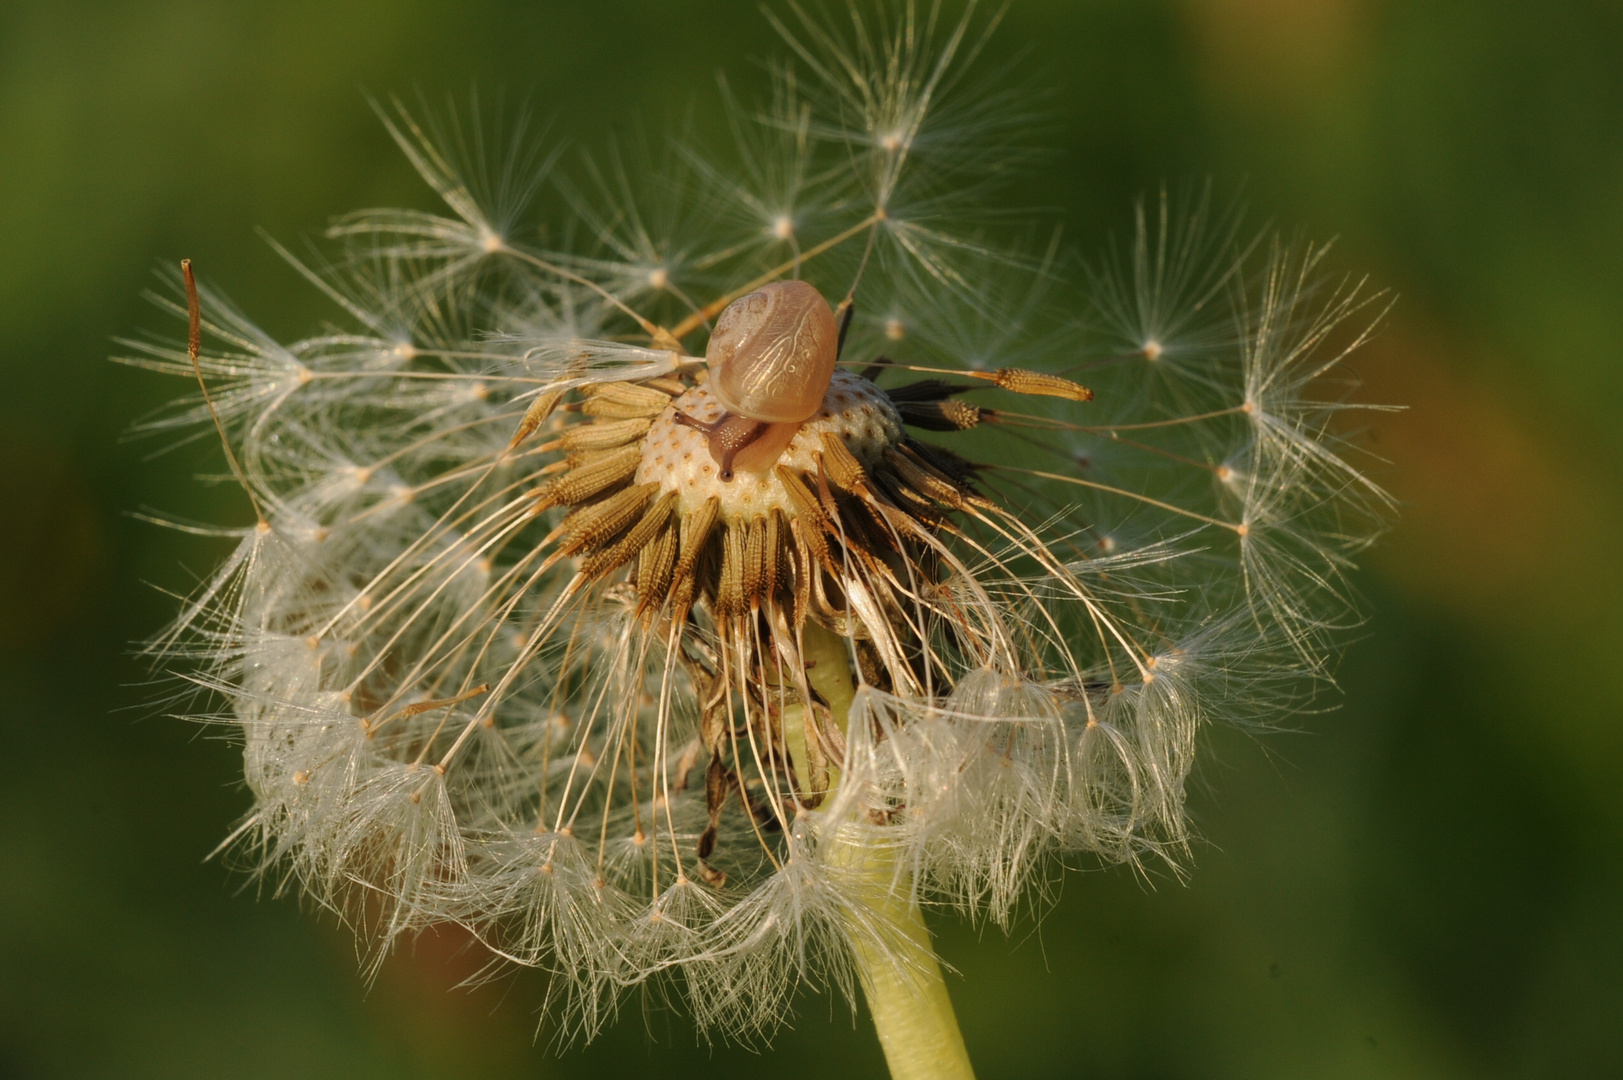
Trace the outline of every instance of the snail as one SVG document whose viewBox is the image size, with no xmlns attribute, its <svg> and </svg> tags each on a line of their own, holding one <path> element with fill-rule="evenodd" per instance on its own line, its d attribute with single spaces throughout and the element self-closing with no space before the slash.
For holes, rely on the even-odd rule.
<svg viewBox="0 0 1623 1080">
<path fill-rule="evenodd" d="M 798 279 L 768 284 L 730 303 L 719 316 L 706 349 L 710 391 L 726 411 L 715 422 L 705 423 L 679 412 L 677 421 L 708 434 L 708 448 L 723 481 L 732 480 L 736 455 L 757 442 L 785 447 L 801 424 L 816 414 L 829 387 L 838 354 L 841 334 L 830 306 L 816 288 Z"/>
</svg>

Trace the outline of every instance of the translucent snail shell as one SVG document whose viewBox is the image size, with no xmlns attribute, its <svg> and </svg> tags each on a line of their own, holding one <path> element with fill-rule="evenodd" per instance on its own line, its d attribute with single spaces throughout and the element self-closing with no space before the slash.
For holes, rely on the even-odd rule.
<svg viewBox="0 0 1623 1080">
<path fill-rule="evenodd" d="M 730 413 L 765 423 L 796 423 L 809 419 L 820 407 L 832 377 L 838 350 L 838 331 L 831 307 L 814 287 L 800 280 L 771 283 L 732 302 L 719 316 L 706 350 L 710 390 Z"/>
</svg>

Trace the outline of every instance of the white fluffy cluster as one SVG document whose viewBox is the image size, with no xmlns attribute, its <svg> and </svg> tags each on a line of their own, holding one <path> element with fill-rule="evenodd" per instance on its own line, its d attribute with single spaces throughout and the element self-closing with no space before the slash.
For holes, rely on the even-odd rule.
<svg viewBox="0 0 1623 1080">
<path fill-rule="evenodd" d="M 1232 215 L 1211 215 L 1201 195 L 1142 214 L 1130 253 L 1092 266 L 1004 242 L 987 187 L 999 164 L 1018 156 L 1008 94 L 962 82 L 987 28 L 908 9 L 835 27 L 805 17 L 783 30 L 793 52 L 760 110 L 728 104 L 737 144 L 716 155 L 679 145 L 661 168 L 589 161 L 581 179 L 561 180 L 539 149 L 490 166 L 470 126 L 420 127 L 401 109 L 385 121 L 450 213 L 379 209 L 342 218 L 325 261 L 294 264 L 334 301 L 344 326 L 283 346 L 206 291 L 203 371 L 264 519 L 190 602 L 162 651 L 192 658 L 241 731 L 252 808 L 234 840 L 256 871 L 338 910 L 380 947 L 419 927 L 452 920 L 471 929 L 499 959 L 549 970 L 566 1026 L 590 1035 L 630 987 L 672 988 L 702 1027 L 770 1029 L 800 981 L 849 984 L 847 942 L 865 930 L 850 870 L 819 855 L 829 828 L 863 829 L 920 897 L 1006 924 L 1061 853 L 1176 860 L 1188 837 L 1184 790 L 1204 722 L 1271 723 L 1325 675 L 1330 633 L 1351 619 L 1342 573 L 1377 530 L 1385 497 L 1342 457 L 1334 366 L 1358 340 L 1337 330 L 1365 301 L 1315 274 L 1321 254 L 1240 242 Z M 578 559 L 554 557 L 544 542 L 565 511 L 530 512 L 577 414 L 557 410 L 527 442 L 509 444 L 535 402 L 586 386 L 667 376 L 680 360 L 652 323 L 702 353 L 705 305 L 771 273 L 808 278 L 833 300 L 854 289 L 857 315 L 842 357 L 851 371 L 885 357 L 878 385 L 1013 365 L 1087 382 L 1093 403 L 973 391 L 978 422 L 937 441 L 977 467 L 972 483 L 1008 511 L 949 520 L 934 580 L 916 587 L 916 636 L 929 677 L 875 680 L 853 649 L 854 688 L 835 794 L 819 806 L 786 810 L 746 783 L 733 798 L 763 804 L 724 820 L 709 877 L 693 861 L 707 811 L 693 665 L 717 664 L 715 639 L 648 628 L 621 587 L 584 587 Z M 134 361 L 191 377 L 184 352 L 152 344 Z M 201 398 L 157 426 L 207 421 Z"/>
</svg>

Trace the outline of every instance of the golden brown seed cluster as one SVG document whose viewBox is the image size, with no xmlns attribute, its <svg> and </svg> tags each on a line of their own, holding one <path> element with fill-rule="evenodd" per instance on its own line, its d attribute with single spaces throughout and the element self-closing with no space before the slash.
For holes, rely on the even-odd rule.
<svg viewBox="0 0 1623 1080">
<path fill-rule="evenodd" d="M 724 413 L 695 365 L 657 380 L 588 386 L 575 402 L 550 401 L 566 420 L 543 449 L 564 455 L 542 471 L 552 477 L 530 493 L 536 513 L 561 506 L 569 511 L 549 536 L 557 557 L 578 558 L 577 588 L 621 588 L 634 597 L 635 616 L 672 643 L 698 692 L 708 823 L 698 843 L 701 872 L 718 883 L 724 875 L 708 866 L 723 812 L 733 793 L 759 827 L 774 827 L 774 816 L 763 803 L 763 768 L 801 807 L 815 807 L 828 787 L 829 763 L 843 757 L 843 738 L 801 669 L 800 634 L 808 618 L 853 641 L 865 682 L 887 691 L 901 672 L 924 681 L 927 651 L 915 639 L 917 597 L 930 591 L 939 579 L 939 533 L 954 511 L 999 511 L 970 487 L 976 468 L 953 453 L 910 438 L 903 424 L 936 431 L 967 430 L 997 415 L 956 397 L 975 385 L 929 379 L 885 391 L 863 375 L 837 370 L 819 411 L 799 428 L 778 458 L 723 482 L 702 430 L 678 417 L 709 423 Z M 1079 397 L 1087 392 L 1072 382 L 999 372 L 986 378 L 1009 390 Z M 515 445 L 547 418 L 537 406 L 528 413 Z M 755 762 L 748 768 L 739 749 L 741 724 Z M 784 732 L 791 712 L 805 731 Z"/>
<path fill-rule="evenodd" d="M 708 422 L 723 410 L 702 384 L 671 377 L 640 384 L 613 383 L 589 387 L 564 414 L 580 416 L 541 448 L 565 455 L 544 471 L 558 474 L 531 492 L 537 513 L 557 506 L 571 509 L 553 533 L 560 555 L 579 557 L 582 576 L 596 582 L 625 567 L 643 614 L 659 612 L 669 598 L 673 614 L 685 614 L 699 599 L 721 621 L 759 609 L 770 599 L 792 601 L 798 619 L 813 605 L 828 608 L 831 582 L 814 580 L 814 565 L 840 577 L 839 560 L 873 561 L 876 552 L 901 552 L 909 538 L 940 520 L 940 509 L 962 503 L 970 470 L 955 457 L 914 442 L 903 431 L 904 416 L 917 422 L 916 390 L 904 387 L 895 400 L 861 375 L 839 370 L 832 380 L 822 410 L 802 426 L 770 471 L 740 472 L 733 482 L 722 483 L 701 432 L 674 420 L 679 411 Z M 979 411 L 958 401 L 936 401 L 928 406 L 972 413 Z M 940 395 L 956 389 L 932 383 L 925 394 Z"/>
</svg>

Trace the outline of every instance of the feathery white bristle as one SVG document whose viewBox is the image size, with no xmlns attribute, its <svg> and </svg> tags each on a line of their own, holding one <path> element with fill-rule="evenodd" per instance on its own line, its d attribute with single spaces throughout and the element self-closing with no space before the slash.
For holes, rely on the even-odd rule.
<svg viewBox="0 0 1623 1080">
<path fill-rule="evenodd" d="M 563 179 L 552 148 L 515 137 L 507 166 L 488 167 L 478 123 L 425 127 L 402 107 L 387 114 L 390 130 L 450 213 L 372 209 L 338 220 L 331 259 L 294 265 L 333 300 L 346 326 L 282 346 L 208 289 L 202 373 L 264 516 L 154 647 L 228 702 L 253 803 L 233 847 L 250 870 L 344 914 L 379 956 L 402 935 L 444 920 L 468 926 L 500 964 L 545 968 L 561 1032 L 588 1037 L 611 1020 L 628 988 L 659 987 L 705 1028 L 742 1035 L 777 1027 L 803 983 L 853 994 L 852 941 L 874 944 L 901 968 L 917 961 L 864 921 L 857 871 L 826 854 L 845 836 L 879 852 L 906 894 L 1005 926 L 1044 898 L 1060 856 L 1182 865 L 1192 837 L 1184 797 L 1204 724 L 1275 722 L 1326 675 L 1335 632 L 1355 618 L 1345 574 L 1388 510 L 1386 496 L 1352 464 L 1331 373 L 1363 336 L 1338 329 L 1370 302 L 1355 285 L 1322 285 L 1323 251 L 1239 242 L 1237 213 L 1212 213 L 1206 193 L 1140 210 L 1134 242 L 1078 292 L 1059 277 L 1060 250 L 1017 251 L 972 225 L 1013 151 L 1008 93 L 965 78 L 984 36 L 971 10 L 959 22 L 907 5 L 838 29 L 794 10 L 791 61 L 759 111 L 725 100 L 737 146 L 731 158 L 686 146 L 656 169 L 617 151 Z M 694 375 L 705 328 L 729 297 L 786 276 L 857 304 L 826 404 L 777 461 L 806 482 L 793 497 L 774 473 L 718 481 L 704 434 L 674 419 L 715 420 L 721 409 Z M 671 568 L 711 495 L 721 500 L 718 530 L 688 563 L 715 577 L 773 510 L 801 545 L 827 517 L 826 558 L 784 567 L 802 591 L 727 613 L 719 595 L 690 595 L 677 633 L 637 585 Z M 607 496 L 648 484 L 679 496 L 669 525 L 653 493 L 612 535 L 626 538 L 645 514 L 658 541 L 596 579 L 591 531 L 550 485 L 625 451 L 636 469 L 605 483 Z M 605 388 L 621 388 L 648 436 L 569 457 L 548 447 L 589 421 Z M 828 699 L 833 655 L 804 672 L 808 629 L 840 636 L 854 690 L 843 733 Z M 867 502 L 841 491 L 822 437 L 834 435 L 864 470 Z M 1094 399 L 1024 393 L 1007 368 L 1086 382 Z M 132 363 L 192 378 L 184 349 L 137 343 Z M 557 250 L 530 245 L 536 213 L 565 217 Z M 146 425 L 163 431 L 209 419 L 196 400 Z"/>
</svg>

